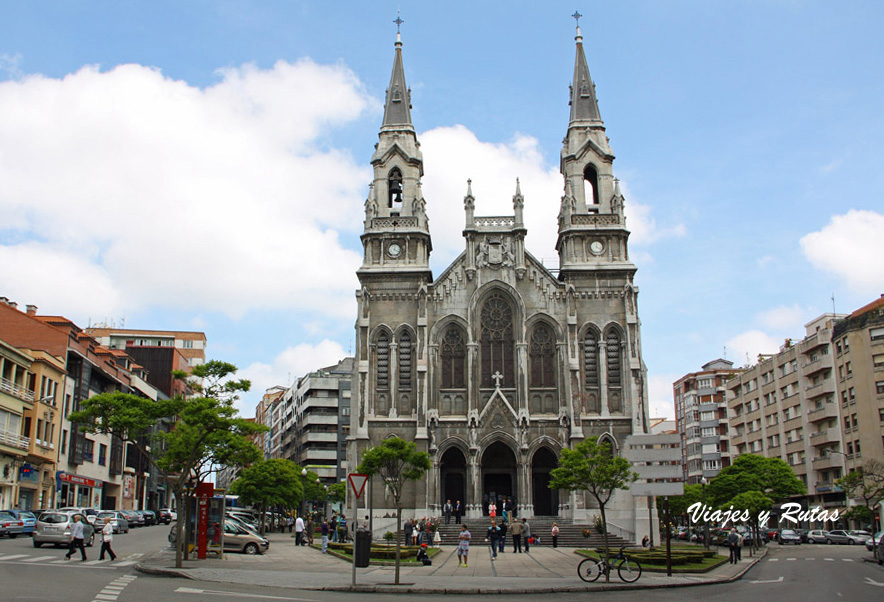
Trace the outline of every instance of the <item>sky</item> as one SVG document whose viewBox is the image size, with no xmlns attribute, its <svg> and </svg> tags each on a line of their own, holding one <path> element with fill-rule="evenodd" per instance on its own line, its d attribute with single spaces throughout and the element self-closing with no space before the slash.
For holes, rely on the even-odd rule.
<svg viewBox="0 0 884 602">
<path fill-rule="evenodd" d="M 394 53 L 397 7 L 401 12 L 404 62 L 424 164 L 423 188 L 433 239 L 432 270 L 438 276 L 463 248 L 463 197 L 470 177 L 478 215 L 510 214 L 517 176 L 525 199 L 528 251 L 554 268 L 555 225 L 563 184 L 557 163 L 568 120 L 568 88 L 574 64 L 575 9 L 580 11 L 584 45 L 624 194 L 632 262 L 636 263 L 643 352 L 649 373 L 652 416 L 673 416 L 671 382 L 721 356 L 741 366 L 805 333 L 803 325 L 824 312 L 848 313 L 884 294 L 884 35 L 884 4 L 876 0 L 833 3 L 821 0 L 626 0 L 619 2 L 323 2 L 315 0 L 0 2 L 0 295 L 89 326 L 205 331 L 209 358 L 234 362 L 254 386 L 238 405 L 248 418 L 266 388 L 281 385 L 352 354 L 363 211 Z"/>
</svg>

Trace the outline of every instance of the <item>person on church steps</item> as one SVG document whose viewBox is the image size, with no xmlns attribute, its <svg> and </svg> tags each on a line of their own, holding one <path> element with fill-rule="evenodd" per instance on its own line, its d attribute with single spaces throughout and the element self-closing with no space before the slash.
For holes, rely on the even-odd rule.
<svg viewBox="0 0 884 602">
<path fill-rule="evenodd" d="M 513 548 L 513 553 L 522 553 L 522 537 L 523 527 L 522 523 L 515 519 L 510 528 L 512 534 Z"/>
<path fill-rule="evenodd" d="M 525 546 L 525 552 L 530 554 L 530 547 L 529 540 L 531 537 L 531 533 L 530 524 L 528 523 L 526 518 L 522 518 L 522 536 L 524 540 Z"/>
<path fill-rule="evenodd" d="M 553 548 L 557 548 L 557 543 L 559 531 L 559 527 L 558 527 L 556 522 L 554 521 L 551 529 L 551 533 Z"/>
<path fill-rule="evenodd" d="M 443 506 L 443 512 L 445 519 L 445 523 L 449 525 L 451 517 L 453 511 L 453 507 L 450 498 Z"/>
<path fill-rule="evenodd" d="M 458 499 L 454 507 L 455 523 L 460 524 L 461 522 L 462 508 L 460 499 L 459 501 Z"/>
</svg>

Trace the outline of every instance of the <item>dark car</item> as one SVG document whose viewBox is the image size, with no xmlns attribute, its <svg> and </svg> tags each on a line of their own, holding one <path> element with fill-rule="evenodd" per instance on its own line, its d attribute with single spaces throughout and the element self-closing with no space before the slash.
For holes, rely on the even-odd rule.
<svg viewBox="0 0 884 602">
<path fill-rule="evenodd" d="M 35 529 L 37 518 L 34 513 L 24 510 L 12 509 L 2 511 L 12 515 L 23 522 L 23 527 L 22 534 L 29 536 L 32 535 Z"/>
<path fill-rule="evenodd" d="M 780 545 L 791 544 L 800 545 L 802 542 L 801 535 L 797 532 L 793 530 L 784 529 L 784 530 L 779 531 L 777 540 Z"/>
<path fill-rule="evenodd" d="M 145 525 L 150 526 L 158 524 L 157 517 L 153 511 L 149 510 L 139 510 L 135 512 L 137 512 L 143 516 Z"/>
<path fill-rule="evenodd" d="M 171 511 L 168 509 L 160 509 L 157 513 L 157 519 L 158 523 L 161 523 L 167 525 L 171 523 L 173 519 Z"/>
</svg>

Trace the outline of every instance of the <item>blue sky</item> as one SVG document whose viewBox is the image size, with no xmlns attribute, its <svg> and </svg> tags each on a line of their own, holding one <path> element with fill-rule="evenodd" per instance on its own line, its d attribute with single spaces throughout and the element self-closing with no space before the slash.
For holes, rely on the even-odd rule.
<svg viewBox="0 0 884 602">
<path fill-rule="evenodd" d="M 557 160 L 568 119 L 567 97 L 574 58 L 574 9 L 580 9 L 587 56 L 625 195 L 632 257 L 638 267 L 644 355 L 651 378 L 651 414 L 671 415 L 671 382 L 722 354 L 739 364 L 804 333 L 803 324 L 825 311 L 849 312 L 884 293 L 884 151 L 883 4 L 875 1 L 633 1 L 610 3 L 401 2 L 405 67 L 425 162 L 424 189 L 434 242 L 432 266 L 437 276 L 460 251 L 465 180 L 472 177 L 478 215 L 508 214 L 517 176 L 525 196 L 529 251 L 553 265 L 556 217 L 562 189 Z M 352 342 L 363 204 L 393 56 L 397 3 L 293 1 L 219 2 L 1 2 L 0 34 L 0 294 L 85 325 L 105 321 L 131 328 L 205 330 L 211 357 L 235 362 L 255 386 L 240 407 L 249 416 L 262 391 L 346 356 Z"/>
</svg>

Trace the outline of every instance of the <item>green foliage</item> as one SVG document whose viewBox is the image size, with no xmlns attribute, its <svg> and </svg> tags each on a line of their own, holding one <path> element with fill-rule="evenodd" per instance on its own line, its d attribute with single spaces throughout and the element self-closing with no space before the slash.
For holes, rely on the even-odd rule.
<svg viewBox="0 0 884 602">
<path fill-rule="evenodd" d="M 871 459 L 856 471 L 852 471 L 844 477 L 836 481 L 836 484 L 842 487 L 847 495 L 848 499 L 857 498 L 862 500 L 869 514 L 873 514 L 873 510 L 884 497 L 884 463 L 877 460 Z M 863 522 L 870 519 L 856 516 L 855 519 Z"/>
<path fill-rule="evenodd" d="M 135 395 L 118 392 L 101 393 L 80 402 L 80 410 L 70 414 L 69 419 L 80 426 L 81 430 L 91 433 L 102 433 L 116 436 L 124 441 L 136 443 L 143 437 L 150 436 L 152 429 L 160 419 L 174 417 L 180 410 L 183 403 L 181 399 L 163 400 L 154 400 Z"/>
<path fill-rule="evenodd" d="M 331 502 L 343 502 L 346 498 L 346 484 L 342 482 L 338 482 L 329 486 L 328 493 L 328 500 Z"/>
<path fill-rule="evenodd" d="M 231 485 L 231 493 L 238 495 L 245 504 L 262 508 L 278 506 L 293 508 L 299 504 L 304 494 L 301 481 L 300 468 L 289 459 L 271 459 L 258 461 L 242 471 L 239 477 Z"/>
<path fill-rule="evenodd" d="M 694 504 L 703 500 L 702 485 L 685 485 L 683 495 L 669 497 L 669 506 L 670 516 L 675 517 L 682 517 L 687 514 L 687 508 Z M 664 504 L 658 499 L 658 512 L 662 519 L 664 508 Z"/>
<path fill-rule="evenodd" d="M 430 467 L 430 459 L 427 453 L 417 451 L 416 444 L 398 437 L 394 437 L 384 440 L 381 444 L 366 450 L 358 467 L 357 472 L 371 476 L 379 476 L 390 490 L 396 502 L 397 509 L 400 508 L 403 489 L 407 481 L 420 480 Z"/>
<path fill-rule="evenodd" d="M 732 464 L 721 471 L 706 488 L 711 505 L 726 506 L 740 493 L 752 491 L 763 493 L 773 500 L 782 500 L 794 495 L 805 494 L 805 486 L 785 462 L 778 458 L 766 458 L 751 454 L 742 454 L 736 458 Z"/>
<path fill-rule="evenodd" d="M 233 380 L 229 377 L 237 371 L 237 367 L 233 364 L 217 360 L 211 360 L 205 363 L 192 367 L 189 374 L 182 371 L 174 371 L 173 376 L 180 379 L 186 379 L 188 387 L 193 393 L 205 397 L 219 400 L 231 405 L 239 398 L 239 392 L 248 392 L 252 383 L 246 379 Z"/>
<path fill-rule="evenodd" d="M 559 461 L 559 467 L 551 471 L 552 480 L 548 486 L 552 489 L 562 489 L 576 491 L 587 491 L 602 505 L 607 503 L 615 490 L 628 489 L 629 485 L 638 478 L 638 474 L 632 471 L 628 460 L 613 455 L 610 444 L 606 442 L 598 443 L 597 437 L 590 437 L 580 443 L 573 449 L 563 449 Z"/>
</svg>

